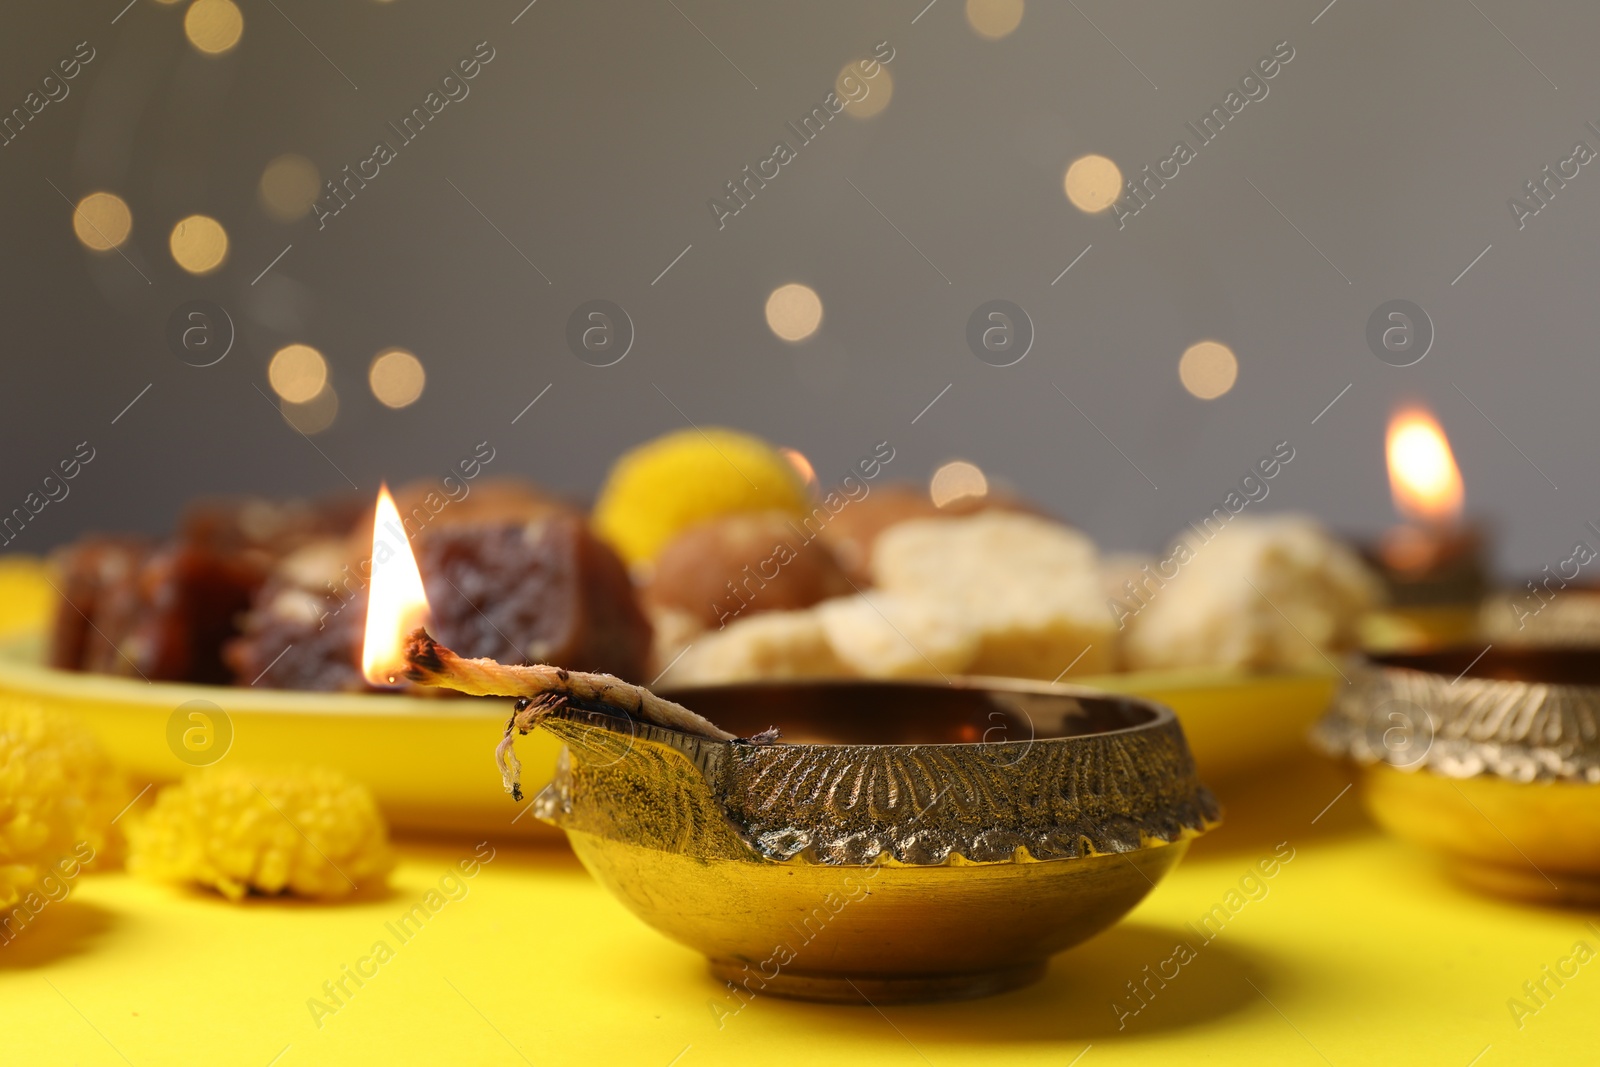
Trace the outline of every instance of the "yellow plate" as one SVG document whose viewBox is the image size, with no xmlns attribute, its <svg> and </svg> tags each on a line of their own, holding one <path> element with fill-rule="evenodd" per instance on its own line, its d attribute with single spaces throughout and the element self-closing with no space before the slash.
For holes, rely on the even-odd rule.
<svg viewBox="0 0 1600 1067">
<path fill-rule="evenodd" d="M 492 756 L 510 710 L 510 701 L 493 699 L 436 699 L 391 695 L 314 693 L 175 683 L 145 683 L 125 678 L 60 671 L 41 666 L 45 622 L 54 593 L 36 562 L 0 557 L 0 692 L 72 711 L 86 720 L 117 761 L 139 780 L 159 783 L 173 780 L 216 751 L 231 726 L 228 758 L 245 763 L 314 763 L 339 770 L 370 787 L 394 828 L 414 831 L 497 832 L 536 836 L 555 835 L 503 794 Z M 1339 677 L 1330 670 L 1253 675 L 1230 671 L 1200 670 L 1102 675 L 1072 679 L 1076 684 L 1147 697 L 1172 707 L 1183 726 L 1203 780 L 1214 782 L 1303 748 L 1306 733 L 1328 703 Z M 542 730 L 517 741 L 529 798 L 551 776 L 560 745 Z M 205 707 L 179 710 L 191 701 L 206 701 L 225 712 L 225 721 Z M 185 749 L 185 736 L 204 751 Z M 193 711 L 217 720 L 189 719 Z"/>
<path fill-rule="evenodd" d="M 12 636 L 0 642 L 0 695 L 29 699 L 73 713 L 84 719 L 119 764 L 135 777 L 134 786 L 171 781 L 199 765 L 223 758 L 249 764 L 307 763 L 336 768 L 370 788 L 392 826 L 410 831 L 555 836 L 556 832 L 522 811 L 503 791 L 492 755 L 512 706 L 508 699 L 428 698 L 399 695 L 312 693 L 136 680 L 56 670 L 39 665 L 39 636 Z M 538 787 L 552 775 L 560 743 L 542 731 L 519 740 L 518 751 L 525 766 L 524 781 Z"/>
<path fill-rule="evenodd" d="M 1148 671 L 1074 678 L 1075 684 L 1148 698 L 1173 708 L 1182 726 L 1203 781 L 1210 783 L 1265 765 L 1306 747 L 1306 735 L 1329 704 L 1341 677 L 1331 669 L 1310 669 L 1264 674 L 1199 669 L 1186 671 Z"/>
<path fill-rule="evenodd" d="M 124 678 L 59 671 L 38 665 L 39 636 L 14 636 L 0 644 L 0 692 L 72 711 L 87 721 L 118 762 L 139 778 L 164 783 L 215 756 L 253 764 L 304 762 L 333 767 L 368 785 L 396 828 L 431 831 L 546 833 L 531 817 L 523 818 L 502 791 L 492 756 L 510 710 L 510 701 L 493 699 L 439 699 L 392 695 L 310 693 L 174 683 L 144 683 Z M 1146 672 L 1085 678 L 1078 684 L 1148 697 L 1175 708 L 1204 780 L 1220 780 L 1301 748 L 1307 731 L 1328 702 L 1336 677 L 1317 673 L 1248 676 L 1230 672 Z M 530 797 L 551 775 L 560 745 L 542 730 L 518 740 Z"/>
</svg>

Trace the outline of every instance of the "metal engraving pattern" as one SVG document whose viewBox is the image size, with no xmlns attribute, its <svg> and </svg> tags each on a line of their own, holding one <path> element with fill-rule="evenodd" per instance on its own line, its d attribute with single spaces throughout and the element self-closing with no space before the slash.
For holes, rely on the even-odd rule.
<svg viewBox="0 0 1600 1067">
<path fill-rule="evenodd" d="M 1388 666 L 1370 666 L 1359 669 L 1313 732 L 1313 741 L 1324 751 L 1365 763 L 1383 763 L 1408 769 L 1424 769 L 1453 779 L 1489 775 L 1517 781 L 1562 781 L 1600 783 L 1600 687 L 1498 678 L 1451 677 L 1443 673 Z M 1422 743 L 1413 744 L 1411 737 L 1420 734 Z M 1401 733 L 1407 734 L 1404 744 L 1397 743 Z"/>
<path fill-rule="evenodd" d="M 570 754 L 537 802 L 536 815 L 559 826 L 707 859 L 730 858 L 836 865 L 890 864 L 920 866 L 960 863 L 987 864 L 1069 859 L 1124 852 L 1197 836 L 1218 821 L 1221 809 L 1198 778 L 1180 727 L 1168 712 L 1137 728 L 1025 742 L 906 745 L 812 744 L 754 745 L 711 741 L 582 709 L 562 709 L 543 723 L 565 740 Z"/>
</svg>

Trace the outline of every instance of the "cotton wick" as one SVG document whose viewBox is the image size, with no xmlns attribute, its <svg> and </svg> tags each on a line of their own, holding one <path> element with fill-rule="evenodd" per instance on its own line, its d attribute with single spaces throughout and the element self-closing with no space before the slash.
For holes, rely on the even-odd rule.
<svg viewBox="0 0 1600 1067">
<path fill-rule="evenodd" d="M 536 728 L 545 718 L 567 704 L 597 710 L 716 741 L 763 745 L 778 742 L 780 732 L 774 727 L 744 739 L 722 729 L 686 707 L 658 696 L 647 689 L 606 674 L 570 671 L 550 665 L 507 665 L 488 658 L 463 658 L 437 642 L 420 627 L 406 638 L 404 677 L 424 686 L 447 688 L 473 695 L 519 698 L 494 755 L 506 789 L 518 801 L 523 797 L 520 788 L 521 765 L 514 751 L 514 737 Z"/>
</svg>

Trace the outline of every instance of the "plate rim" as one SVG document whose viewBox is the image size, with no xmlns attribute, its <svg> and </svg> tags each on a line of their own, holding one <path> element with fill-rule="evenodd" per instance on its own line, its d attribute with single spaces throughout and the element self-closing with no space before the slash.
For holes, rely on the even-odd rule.
<svg viewBox="0 0 1600 1067">
<path fill-rule="evenodd" d="M 63 670 L 35 662 L 33 656 L 42 634 L 35 629 L 0 636 L 0 690 L 54 698 L 170 709 L 192 700 L 209 700 L 230 712 L 318 716 L 382 716 L 400 714 L 413 718 L 500 719 L 512 698 L 488 697 L 461 699 L 416 696 L 407 694 L 351 693 L 272 689 L 168 681 L 140 682 L 129 677 Z M 1113 693 L 1153 697 L 1180 690 L 1221 692 L 1247 685 L 1284 684 L 1335 679 L 1337 674 L 1332 668 L 1309 666 L 1254 673 L 1219 667 L 1095 674 L 1054 682 L 1033 680 L 1034 684 L 1094 688 Z"/>
</svg>

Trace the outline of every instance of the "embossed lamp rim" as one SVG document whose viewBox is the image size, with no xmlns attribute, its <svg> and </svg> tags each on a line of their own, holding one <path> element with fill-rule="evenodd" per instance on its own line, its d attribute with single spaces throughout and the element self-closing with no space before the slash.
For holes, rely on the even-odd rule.
<svg viewBox="0 0 1600 1067">
<path fill-rule="evenodd" d="M 1077 860 L 1186 842 L 1218 824 L 1221 809 L 1197 776 L 1180 725 L 1171 710 L 1153 701 L 1080 687 L 1006 679 L 964 678 L 953 684 L 855 679 L 748 683 L 700 687 L 673 695 L 730 729 L 743 730 L 768 713 L 802 739 L 773 747 L 714 741 L 580 707 L 562 709 L 543 721 L 573 751 L 539 801 L 534 814 L 561 827 L 627 840 L 639 828 L 617 810 L 650 781 L 680 789 L 681 804 L 707 806 L 703 818 L 683 820 L 699 839 L 691 844 L 668 832 L 664 849 L 729 860 L 849 866 L 940 867 Z M 939 739 L 928 731 L 973 728 L 961 717 L 991 707 L 1027 718 L 1031 736 L 1022 740 Z M 856 740 L 864 721 L 888 732 L 913 730 L 912 740 Z M 657 764 L 649 778 L 627 781 L 629 755 Z M 812 742 L 806 731 L 821 728 L 851 739 Z M 861 710 L 883 704 L 881 716 Z"/>
<path fill-rule="evenodd" d="M 1561 782 L 1600 785 L 1600 647 L 1576 645 L 1470 645 L 1374 655 L 1353 670 L 1350 686 L 1342 688 L 1312 734 L 1312 742 L 1325 753 L 1367 765 L 1381 764 L 1408 772 L 1425 772 L 1456 780 L 1490 776 L 1514 782 Z M 1394 744 L 1397 729 L 1422 735 L 1419 743 Z"/>
</svg>

